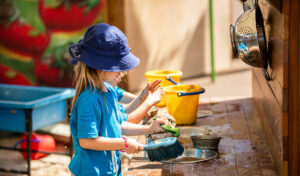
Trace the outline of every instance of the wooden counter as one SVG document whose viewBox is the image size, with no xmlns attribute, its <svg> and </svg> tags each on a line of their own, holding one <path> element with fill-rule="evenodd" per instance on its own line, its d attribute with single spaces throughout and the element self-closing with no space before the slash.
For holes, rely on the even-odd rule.
<svg viewBox="0 0 300 176">
<path fill-rule="evenodd" d="M 182 132 L 180 141 L 186 141 L 191 142 L 189 133 L 194 132 L 199 129 L 204 128 L 211 129 L 214 133 L 223 137 L 219 145 L 219 157 L 209 161 L 190 164 L 163 164 L 160 162 L 151 162 L 145 159 L 144 152 L 134 154 L 128 170 L 128 176 L 143 176 L 176 175 L 180 176 L 187 175 L 205 175 L 209 176 L 213 175 L 226 176 L 239 175 L 250 176 L 257 175 L 261 176 L 270 175 L 274 176 L 278 175 L 277 170 L 264 134 L 259 116 L 252 99 L 240 99 L 236 100 L 220 102 L 216 103 L 204 104 L 199 105 L 199 109 L 208 110 L 212 111 L 214 115 L 203 118 L 198 118 L 196 124 L 192 126 L 184 126 L 180 127 Z"/>
</svg>

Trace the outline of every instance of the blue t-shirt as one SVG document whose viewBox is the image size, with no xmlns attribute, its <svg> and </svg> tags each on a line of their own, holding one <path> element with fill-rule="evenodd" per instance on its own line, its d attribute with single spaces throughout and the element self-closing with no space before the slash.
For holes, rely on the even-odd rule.
<svg viewBox="0 0 300 176">
<path fill-rule="evenodd" d="M 99 136 L 113 138 L 122 138 L 121 126 L 122 120 L 127 114 L 120 112 L 117 106 L 117 96 L 110 84 L 104 83 L 108 90 L 108 92 L 103 92 L 105 98 L 105 102 L 99 89 L 94 91 L 93 88 L 88 88 L 81 93 L 76 101 L 71 115 L 70 126 L 74 144 L 75 154 L 69 166 L 70 171 L 77 176 L 98 176 L 115 175 L 115 170 L 117 171 L 117 175 L 121 175 L 121 164 L 120 151 L 101 151 L 85 149 L 80 146 L 79 141 L 80 138 L 96 138 Z M 114 170 L 113 159 L 115 163 L 115 168 Z M 114 158 L 112 158 L 113 153 L 115 153 Z"/>
<path fill-rule="evenodd" d="M 118 100 L 119 102 L 122 98 L 124 94 L 125 90 L 120 88 L 117 86 L 115 86 L 114 89 L 117 95 Z M 125 108 L 122 104 L 118 103 L 118 107 L 121 112 L 125 113 Z M 128 115 L 123 117 L 126 117 L 122 119 L 125 121 L 127 121 L 128 117 Z"/>
<path fill-rule="evenodd" d="M 120 88 L 117 86 L 115 86 L 114 89 L 117 95 L 118 100 L 119 102 L 122 98 L 124 94 L 125 90 Z"/>
</svg>

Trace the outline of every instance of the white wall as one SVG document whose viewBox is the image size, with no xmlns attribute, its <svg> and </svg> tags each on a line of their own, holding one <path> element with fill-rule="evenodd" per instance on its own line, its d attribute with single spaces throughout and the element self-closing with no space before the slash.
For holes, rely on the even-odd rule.
<svg viewBox="0 0 300 176">
<path fill-rule="evenodd" d="M 146 80 L 144 73 L 149 70 L 160 69 L 170 69 L 181 70 L 183 73 L 183 78 L 198 76 L 202 74 L 209 73 L 211 69 L 210 52 L 210 36 L 209 13 L 209 0 L 125 0 L 125 32 L 128 37 L 130 46 L 133 53 L 141 59 L 141 64 L 135 69 L 129 72 L 128 79 L 129 88 L 132 92 L 145 86 Z M 231 0 L 214 0 L 214 28 L 215 66 L 217 71 L 225 70 L 230 68 L 232 57 L 229 30 L 229 26 L 232 21 L 232 4 Z"/>
</svg>

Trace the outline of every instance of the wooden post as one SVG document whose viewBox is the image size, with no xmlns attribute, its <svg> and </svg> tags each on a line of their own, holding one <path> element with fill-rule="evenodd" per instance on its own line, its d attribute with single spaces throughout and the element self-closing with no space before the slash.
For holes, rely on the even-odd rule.
<svg viewBox="0 0 300 176">
<path fill-rule="evenodd" d="M 299 109 L 298 111 L 299 103 L 299 1 L 291 0 L 289 2 L 289 61 L 288 77 L 289 89 L 289 101 L 288 118 L 289 138 L 288 136 L 289 142 L 289 148 L 288 146 L 289 151 L 288 166 L 289 175 L 298 175 L 298 128 L 299 122 L 298 124 Z"/>
<path fill-rule="evenodd" d="M 105 5 L 105 22 L 109 24 L 113 25 L 117 27 L 123 32 L 126 34 L 125 21 L 125 5 L 124 0 L 106 0 Z M 123 89 L 128 90 L 128 75 L 125 75 L 122 79 L 118 86 Z"/>
</svg>

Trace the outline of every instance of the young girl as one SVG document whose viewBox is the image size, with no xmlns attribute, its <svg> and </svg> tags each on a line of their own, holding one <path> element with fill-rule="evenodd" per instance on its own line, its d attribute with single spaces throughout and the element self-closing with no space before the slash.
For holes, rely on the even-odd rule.
<svg viewBox="0 0 300 176">
<path fill-rule="evenodd" d="M 136 67 L 139 63 L 139 59 L 131 53 L 126 36 L 116 27 L 104 23 L 91 26 L 85 34 L 84 38 L 77 43 L 69 48 L 70 53 L 72 57 L 72 62 L 75 66 L 76 93 L 72 105 L 72 109 L 70 125 L 74 143 L 75 154 L 69 166 L 70 171 L 76 176 L 89 175 L 87 176 L 112 175 L 121 175 L 120 158 L 120 150 L 130 153 L 138 152 L 142 150 L 142 146 L 134 140 L 128 139 L 121 134 L 130 135 L 152 134 L 164 131 L 159 125 L 167 123 L 161 120 L 156 122 L 151 126 L 136 125 L 122 120 L 126 115 L 118 110 L 117 105 L 117 96 L 112 86 L 108 83 L 121 76 L 121 72 L 130 70 Z M 128 116 L 135 116 L 139 117 L 144 116 L 150 108 L 161 100 L 163 93 L 162 88 L 157 88 L 154 92 L 149 94 L 144 102 L 134 111 Z"/>
</svg>

